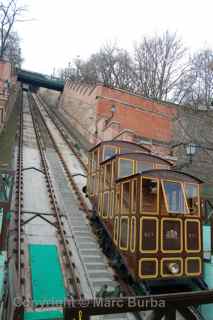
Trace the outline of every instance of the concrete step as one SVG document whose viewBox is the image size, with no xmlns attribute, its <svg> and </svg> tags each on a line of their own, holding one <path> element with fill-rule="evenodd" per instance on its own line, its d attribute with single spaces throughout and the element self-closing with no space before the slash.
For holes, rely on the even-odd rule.
<svg viewBox="0 0 213 320">
<path fill-rule="evenodd" d="M 91 269 L 93 271 L 95 270 L 104 271 L 102 270 L 107 270 L 106 265 L 103 263 L 99 263 L 95 262 L 97 263 L 86 263 L 86 267 L 89 273 Z"/>
<path fill-rule="evenodd" d="M 98 255 L 92 255 L 90 256 L 84 256 L 83 258 L 83 262 L 84 260 L 85 264 L 90 263 L 104 263 L 104 257 L 102 257 Z"/>
<path fill-rule="evenodd" d="M 82 224 L 82 226 L 73 226 L 72 228 L 74 232 L 79 232 L 77 231 L 82 232 L 87 232 L 85 231 L 90 232 L 90 230 L 88 226 Z"/>
<path fill-rule="evenodd" d="M 80 249 L 99 249 L 99 247 L 97 243 L 93 242 L 78 242 L 78 244 L 77 244 Z"/>
<path fill-rule="evenodd" d="M 102 288 L 104 285 L 108 285 L 107 286 L 115 288 L 117 285 L 118 287 L 118 282 L 115 281 L 110 279 L 111 278 L 102 278 L 98 279 L 98 278 L 94 280 L 92 278 L 92 283 L 95 288 L 100 287 L 98 288 Z"/>
<path fill-rule="evenodd" d="M 97 279 L 101 278 L 105 279 L 109 279 L 110 281 L 110 278 L 113 282 L 114 279 L 112 274 L 106 271 L 91 270 L 88 272 L 91 279 L 93 278 Z"/>
<path fill-rule="evenodd" d="M 120 320 L 119 319 L 123 320 L 128 319 L 126 315 L 125 314 L 125 313 L 121 314 L 114 314 L 104 315 L 103 320 L 118 320 L 116 319 Z"/>
<path fill-rule="evenodd" d="M 76 237 L 76 239 L 79 243 L 88 242 L 93 242 L 97 243 L 96 239 L 91 236 L 90 237 L 84 236 L 80 236 L 76 235 L 75 239 Z"/>
<path fill-rule="evenodd" d="M 96 249 L 89 248 L 85 250 L 84 249 L 80 249 L 81 254 L 84 256 L 100 256 L 100 250 Z"/>
<path fill-rule="evenodd" d="M 76 238 L 80 236 L 82 236 L 87 237 L 91 235 L 91 232 L 84 230 L 86 231 L 79 231 L 77 232 L 76 230 L 75 235 Z"/>
</svg>

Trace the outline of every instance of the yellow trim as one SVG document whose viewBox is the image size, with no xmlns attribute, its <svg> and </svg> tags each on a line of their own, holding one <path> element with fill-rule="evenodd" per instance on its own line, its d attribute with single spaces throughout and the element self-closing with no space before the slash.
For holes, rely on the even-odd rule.
<svg viewBox="0 0 213 320">
<path fill-rule="evenodd" d="M 170 258 L 163 258 L 161 259 L 160 268 L 161 276 L 164 277 L 173 277 L 182 276 L 183 274 L 183 259 L 178 257 L 172 257 Z M 180 264 L 181 268 L 180 266 L 180 272 L 177 274 L 172 274 L 170 273 L 166 274 L 168 273 L 163 273 L 163 262 L 168 260 L 169 261 L 174 261 L 174 262 L 178 260 L 178 261 L 182 262 Z"/>
<path fill-rule="evenodd" d="M 110 192 L 109 191 L 105 191 L 104 193 L 103 191 L 103 198 L 102 213 L 102 217 L 103 219 L 107 219 L 109 217 L 110 203 Z M 104 195 L 107 194 L 108 194 L 108 208 L 107 213 L 108 214 L 104 215 Z"/>
<path fill-rule="evenodd" d="M 138 263 L 138 273 L 140 278 L 143 279 L 152 278 L 156 278 L 158 275 L 158 262 L 157 258 L 141 258 Z M 156 271 L 154 275 L 153 274 L 147 275 L 143 275 L 141 272 L 141 266 L 143 261 L 151 261 L 155 262 L 156 266 Z"/>
<path fill-rule="evenodd" d="M 132 253 L 135 252 L 136 246 L 136 238 L 137 240 L 136 236 L 137 232 L 136 217 L 133 216 L 131 219 L 130 224 L 130 250 Z M 133 229 L 133 225 L 134 223 L 134 227 Z"/>
<path fill-rule="evenodd" d="M 129 225 L 129 217 L 125 216 L 122 216 L 120 219 L 120 225 L 119 240 L 119 248 L 124 251 L 128 251 L 129 243 L 129 230 L 130 232 L 129 228 L 130 230 Z M 127 245 L 123 247 L 121 245 L 121 240 L 122 226 L 122 222 L 123 220 L 127 220 Z"/>
<path fill-rule="evenodd" d="M 139 196 L 140 200 L 140 213 L 142 214 L 155 215 L 159 215 L 159 190 L 160 192 L 159 188 L 160 182 L 159 184 L 159 179 L 154 177 L 155 178 L 151 177 L 143 176 L 142 175 L 141 179 L 140 198 Z M 157 211 L 155 212 L 151 212 L 141 210 L 143 209 L 142 201 L 143 197 L 142 198 L 143 192 L 143 179 L 148 180 L 155 180 L 157 183 Z"/>
<path fill-rule="evenodd" d="M 201 229 L 200 220 L 193 218 L 195 219 L 188 219 L 188 217 L 185 221 L 184 225 L 185 241 L 185 251 L 188 253 L 193 253 L 200 252 L 201 250 Z M 199 224 L 198 225 L 198 249 L 194 250 L 189 250 L 187 247 L 187 222 L 191 222 Z"/>
<path fill-rule="evenodd" d="M 183 221 L 179 218 L 166 218 L 166 217 L 161 219 L 161 251 L 164 253 L 178 253 L 183 251 Z M 164 223 L 163 222 L 165 221 L 179 221 L 180 223 L 180 249 L 178 250 L 164 250 L 163 247 L 163 227 Z"/>
<path fill-rule="evenodd" d="M 168 213 L 177 214 L 185 214 L 185 215 L 189 214 L 189 210 L 187 201 L 184 188 L 183 183 L 183 182 L 175 180 L 166 179 L 162 179 L 161 182 L 161 184 L 163 192 L 165 202 L 167 211 Z M 162 182 L 166 182 L 166 181 L 178 184 L 182 185 L 181 186 L 181 187 L 183 194 L 185 202 L 186 212 L 182 212 L 170 211 L 169 208 L 166 194 L 164 186 L 164 183 Z"/>
<path fill-rule="evenodd" d="M 114 242 L 117 246 L 118 243 L 119 231 L 119 218 L 117 215 L 114 220 L 113 231 L 113 238 Z"/>
<path fill-rule="evenodd" d="M 118 165 L 118 178 L 119 178 L 127 177 L 133 174 L 134 174 L 134 160 L 133 159 L 125 158 L 119 158 Z M 125 176 L 123 176 L 121 177 L 120 174 L 120 164 L 121 160 L 129 161 L 132 162 L 132 172 L 129 174 Z"/>
<path fill-rule="evenodd" d="M 157 217 L 141 217 L 140 220 L 140 236 L 139 245 L 139 249 L 141 253 L 157 253 L 157 252 L 159 249 L 159 221 Z M 143 250 L 142 247 L 142 238 L 143 230 L 142 226 L 143 224 L 143 220 L 155 220 L 156 222 L 156 249 L 154 250 Z"/>
<path fill-rule="evenodd" d="M 201 258 L 199 257 L 189 257 L 185 259 L 185 271 L 186 275 L 193 276 L 202 274 L 201 273 L 202 269 L 201 264 L 202 266 L 201 262 Z M 190 260 L 198 260 L 199 262 L 199 272 L 193 273 L 188 272 L 188 266 L 187 268 L 188 264 L 186 263 Z"/>
<path fill-rule="evenodd" d="M 131 210 L 131 197 L 132 199 L 131 190 L 131 183 L 132 179 L 128 179 L 121 183 L 121 214 L 130 214 Z M 125 211 L 124 212 L 123 203 L 123 185 L 127 183 L 129 183 L 130 187 L 129 198 L 129 210 Z"/>
</svg>

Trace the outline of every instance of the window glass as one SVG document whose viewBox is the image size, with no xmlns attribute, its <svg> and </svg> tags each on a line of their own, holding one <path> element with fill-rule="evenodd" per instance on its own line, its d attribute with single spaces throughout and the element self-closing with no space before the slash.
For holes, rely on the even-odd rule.
<svg viewBox="0 0 213 320">
<path fill-rule="evenodd" d="M 91 178 L 91 194 L 94 194 L 96 191 L 96 175 L 93 175 Z"/>
<path fill-rule="evenodd" d="M 135 178 L 132 182 L 133 186 L 132 187 L 132 211 L 135 212 L 136 212 L 137 206 L 137 181 Z"/>
<path fill-rule="evenodd" d="M 189 210 L 191 214 L 195 213 L 195 214 L 199 212 L 199 206 L 198 189 L 198 185 L 194 184 L 190 184 L 186 183 L 184 187 L 185 187 L 185 190 L 187 202 Z"/>
<path fill-rule="evenodd" d="M 115 211 L 117 215 L 120 211 L 120 192 L 118 192 L 120 191 L 116 192 L 116 196 Z"/>
<path fill-rule="evenodd" d="M 114 238 L 113 236 L 114 240 L 114 241 L 117 245 L 118 239 L 119 225 L 119 221 L 117 216 L 114 221 L 114 228 L 113 230 L 114 234 Z"/>
<path fill-rule="evenodd" d="M 129 235 L 129 220 L 126 216 L 125 218 L 121 218 L 120 233 L 120 248 L 126 250 L 124 249 L 128 249 Z"/>
<path fill-rule="evenodd" d="M 111 219 L 114 215 L 114 191 L 111 191 L 111 198 L 110 213 L 110 214 Z"/>
<path fill-rule="evenodd" d="M 136 218 L 134 217 L 132 217 L 131 222 L 131 233 L 130 244 L 130 248 L 131 252 L 134 252 L 135 251 L 136 241 Z"/>
<path fill-rule="evenodd" d="M 109 192 L 104 192 L 103 197 L 103 218 L 107 218 L 108 217 L 109 209 Z"/>
<path fill-rule="evenodd" d="M 164 190 L 165 190 L 166 201 L 168 205 L 168 211 L 174 213 L 187 213 L 187 207 L 185 201 L 183 190 L 181 183 L 168 181 L 163 181 Z"/>
<path fill-rule="evenodd" d="M 148 212 L 157 213 L 158 190 L 158 183 L 156 179 L 142 178 L 142 207 L 142 212 Z"/>
<path fill-rule="evenodd" d="M 151 163 L 146 162 L 142 161 L 137 161 L 137 173 L 153 169 L 153 164 Z"/>
<path fill-rule="evenodd" d="M 96 149 L 93 153 L 92 164 L 92 171 L 96 171 L 98 167 L 98 150 L 100 149 Z"/>
<path fill-rule="evenodd" d="M 117 149 L 116 147 L 108 146 L 104 146 L 104 151 L 103 160 L 109 159 L 110 158 L 117 153 Z"/>
<path fill-rule="evenodd" d="M 132 175 L 133 173 L 133 161 L 128 159 L 120 159 L 119 162 L 119 178 L 120 178 Z"/>
<path fill-rule="evenodd" d="M 88 167 L 88 172 L 91 173 L 92 167 L 92 154 L 91 152 L 89 156 Z"/>
<path fill-rule="evenodd" d="M 111 185 L 111 176 L 112 170 L 111 163 L 109 163 L 105 165 L 105 188 L 109 188 Z"/>
<path fill-rule="evenodd" d="M 102 206 L 102 195 L 103 197 L 102 193 L 99 194 L 98 203 L 98 212 L 99 216 L 101 216 Z"/>
<path fill-rule="evenodd" d="M 130 184 L 131 182 L 129 181 L 122 184 L 123 195 L 122 200 L 122 213 L 129 213 L 130 209 L 131 201 L 131 195 L 130 191 L 131 193 Z"/>
<path fill-rule="evenodd" d="M 104 188 L 104 167 L 101 167 L 99 174 L 100 183 L 99 186 L 100 191 L 102 191 Z"/>
</svg>

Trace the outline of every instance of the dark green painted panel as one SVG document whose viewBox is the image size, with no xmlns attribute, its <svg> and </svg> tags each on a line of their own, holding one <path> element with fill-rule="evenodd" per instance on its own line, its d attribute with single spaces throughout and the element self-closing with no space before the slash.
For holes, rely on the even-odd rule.
<svg viewBox="0 0 213 320">
<path fill-rule="evenodd" d="M 63 315 L 62 312 L 58 311 L 48 311 L 46 312 L 25 312 L 24 316 L 24 320 L 46 320 L 55 319 L 53 320 L 63 319 Z"/>
<path fill-rule="evenodd" d="M 63 302 L 66 298 L 66 293 L 64 285 L 63 276 L 61 269 L 57 248 L 55 245 L 50 245 L 30 244 L 29 247 L 29 253 L 31 269 L 32 285 L 32 293 L 34 305 L 45 303 L 53 304 L 58 303 L 61 301 Z"/>
</svg>

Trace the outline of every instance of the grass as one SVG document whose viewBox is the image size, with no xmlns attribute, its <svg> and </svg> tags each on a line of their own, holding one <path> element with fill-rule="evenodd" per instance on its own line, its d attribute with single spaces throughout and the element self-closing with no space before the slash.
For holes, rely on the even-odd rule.
<svg viewBox="0 0 213 320">
<path fill-rule="evenodd" d="M 18 119 L 18 112 L 17 108 L 14 107 L 11 113 L 5 129 L 4 129 L 0 135 L 0 167 L 7 168 L 11 168 L 12 162 L 12 153 L 15 142 L 16 131 Z"/>
</svg>

